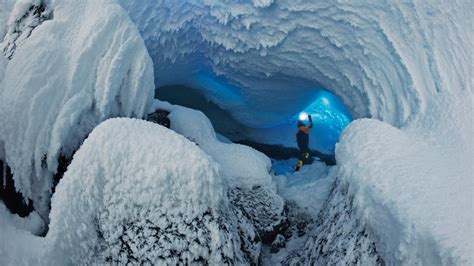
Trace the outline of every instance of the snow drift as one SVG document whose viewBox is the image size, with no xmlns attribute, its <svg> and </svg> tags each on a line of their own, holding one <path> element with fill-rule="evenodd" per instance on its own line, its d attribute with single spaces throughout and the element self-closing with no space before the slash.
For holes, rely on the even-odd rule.
<svg viewBox="0 0 474 266">
<path fill-rule="evenodd" d="M 26 198 L 33 199 L 36 209 L 46 218 L 53 176 L 58 166 L 59 155 L 70 157 L 90 131 L 98 124 L 107 118 L 116 116 L 141 117 L 145 114 L 152 100 L 154 87 L 152 62 L 137 30 L 124 11 L 112 1 L 48 1 L 47 10 L 54 13 L 54 17 L 38 25 L 18 42 L 9 62 L 7 63 L 0 89 L 0 150 L 4 146 L 5 155 L 1 157 L 11 168 L 14 175 L 15 186 Z M 29 10 L 26 2 L 18 2 L 11 14 L 10 25 L 16 21 L 15 16 L 20 17 Z M 10 40 L 7 33 L 4 43 Z M 2 58 L 0 72 L 4 65 Z"/>
</svg>

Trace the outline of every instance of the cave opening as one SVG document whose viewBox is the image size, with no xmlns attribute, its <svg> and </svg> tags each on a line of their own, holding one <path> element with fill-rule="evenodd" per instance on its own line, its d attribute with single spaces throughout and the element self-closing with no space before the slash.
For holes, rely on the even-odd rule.
<svg viewBox="0 0 474 266">
<path fill-rule="evenodd" d="M 308 104 L 298 108 L 298 112 L 291 110 L 289 114 L 278 123 L 260 126 L 250 125 L 240 121 L 233 113 L 220 106 L 214 97 L 212 101 L 204 92 L 209 89 L 196 88 L 191 85 L 176 84 L 157 87 L 155 91 L 155 98 L 160 100 L 198 110 L 202 112 L 208 117 L 221 141 L 238 143 L 250 146 L 264 153 L 274 161 L 290 161 L 291 165 L 299 155 L 295 137 L 297 129 L 296 124 L 300 112 L 310 113 L 315 123 L 310 134 L 310 148 L 313 156 L 330 166 L 335 164 L 334 152 L 336 144 L 342 131 L 352 120 L 351 114 L 340 98 L 336 95 L 324 89 L 314 89 Z M 267 115 L 265 113 L 255 113 L 255 117 Z M 277 110 L 281 112 L 286 110 Z"/>
</svg>

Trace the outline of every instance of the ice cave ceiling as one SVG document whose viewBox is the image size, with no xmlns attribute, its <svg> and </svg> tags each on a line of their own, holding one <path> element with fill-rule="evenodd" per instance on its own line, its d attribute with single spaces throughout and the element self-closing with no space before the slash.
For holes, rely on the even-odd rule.
<svg viewBox="0 0 474 266">
<path fill-rule="evenodd" d="M 415 114 L 424 109 L 424 97 L 441 89 L 436 62 L 432 61 L 432 54 L 437 52 L 435 46 L 428 46 L 429 42 L 437 41 L 429 23 L 423 19 L 430 12 L 442 12 L 431 8 L 429 2 L 416 3 L 379 3 L 390 8 L 381 8 L 376 4 L 368 6 L 363 2 L 344 1 L 336 3 L 323 1 L 264 1 L 266 5 L 261 5 L 256 1 L 196 1 L 187 2 L 149 1 L 120 1 L 138 27 L 154 62 L 156 85 L 184 84 L 203 89 L 209 98 L 225 109 L 230 110 L 237 119 L 246 124 L 276 123 L 300 111 L 302 106 L 310 105 L 314 87 L 323 87 L 335 93 L 342 98 L 354 117 L 374 117 L 401 127 Z M 213 87 L 209 79 L 225 80 L 228 86 Z"/>
</svg>

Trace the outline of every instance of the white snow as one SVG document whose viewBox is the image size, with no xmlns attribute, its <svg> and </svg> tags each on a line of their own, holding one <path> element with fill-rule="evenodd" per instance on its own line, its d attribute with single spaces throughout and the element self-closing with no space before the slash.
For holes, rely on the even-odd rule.
<svg viewBox="0 0 474 266">
<path fill-rule="evenodd" d="M 271 5 L 274 1 L 275 0 L 252 0 L 254 6 L 257 7 L 267 7 Z"/>
<path fill-rule="evenodd" d="M 228 259 L 237 263 L 245 261 L 240 249 L 240 242 L 237 229 L 236 221 L 227 205 L 223 181 L 219 173 L 219 166 L 193 143 L 170 130 L 156 124 L 140 120 L 121 118 L 107 120 L 95 128 L 75 155 L 72 162 L 52 199 L 50 231 L 46 237 L 47 243 L 46 253 L 48 258 L 61 258 L 65 264 L 92 263 L 105 263 L 109 257 L 113 262 L 121 264 L 128 262 L 150 262 L 159 264 L 192 263 L 200 258 L 212 264 L 221 264 Z M 128 254 L 123 245 L 128 245 L 131 249 Z M 244 221 L 237 222 L 242 226 Z"/>
<path fill-rule="evenodd" d="M 316 161 L 312 164 L 303 166 L 298 172 L 290 173 L 285 176 L 281 175 L 275 177 L 278 189 L 278 194 L 282 196 L 285 200 L 292 201 L 298 205 L 304 212 L 316 218 L 328 196 L 331 188 L 335 179 L 335 175 L 329 173 L 332 168 L 319 161 Z M 293 164 L 293 169 L 295 164 Z"/>
<path fill-rule="evenodd" d="M 0 6 L 2 7 L 0 10 L 0 40 L 4 41 L 3 40 L 5 35 L 7 31 L 7 26 L 9 18 L 9 16 L 16 3 L 15 1 L 7 0 L 0 0 Z"/>
<path fill-rule="evenodd" d="M 7 224 L 14 225 L 14 227 L 20 230 L 23 230 L 35 235 L 38 235 L 44 232 L 45 225 L 43 221 L 38 214 L 34 211 L 30 213 L 27 217 L 23 218 L 15 214 L 10 213 L 10 211 L 6 207 L 3 202 L 0 202 L 0 219 L 4 220 L 4 223 Z"/>
<path fill-rule="evenodd" d="M 151 112 L 158 108 L 166 110 L 170 112 L 169 118 L 171 122 L 171 129 L 186 137 L 192 141 L 198 144 L 200 148 L 212 157 L 223 169 L 222 173 L 231 187 L 236 187 L 251 188 L 254 186 L 263 186 L 275 191 L 275 186 L 272 181 L 272 177 L 270 174 L 271 162 L 269 158 L 260 152 L 253 149 L 247 146 L 231 143 L 227 143 L 219 141 L 212 125 L 208 118 L 202 112 L 176 105 L 172 105 L 166 102 L 155 100 Z"/>
<path fill-rule="evenodd" d="M 16 215 L 11 214 L 2 202 L 0 202 L 0 234 L 1 238 L 0 245 L 0 265 L 38 265 L 42 249 L 43 239 L 32 234 L 33 233 L 37 233 L 42 231 L 44 225 L 42 220 L 35 212 L 26 218 L 21 218 Z"/>
<path fill-rule="evenodd" d="M 3 55 L 3 54 L 0 53 L 0 87 L 3 80 L 5 70 L 7 65 L 7 61 Z"/>
<path fill-rule="evenodd" d="M 16 50 L 6 68 L 0 91 L 0 142 L 4 143 L 6 155 L 4 159 L 13 171 L 16 188 L 26 197 L 34 200 L 35 206 L 42 216 L 47 216 L 48 201 L 51 185 L 51 176 L 56 172 L 59 155 L 71 156 L 94 126 L 109 117 L 121 116 L 142 117 L 148 109 L 152 99 L 154 87 L 152 63 L 142 40 L 135 27 L 121 7 L 112 1 L 48 1 L 49 8 L 54 12 L 54 18 L 38 25 Z M 15 21 L 15 14 L 20 14 L 18 4 L 9 21 Z"/>
</svg>

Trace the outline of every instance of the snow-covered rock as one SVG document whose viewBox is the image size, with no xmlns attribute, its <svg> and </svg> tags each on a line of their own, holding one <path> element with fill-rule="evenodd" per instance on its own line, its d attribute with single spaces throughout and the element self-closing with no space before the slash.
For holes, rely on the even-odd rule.
<svg viewBox="0 0 474 266">
<path fill-rule="evenodd" d="M 169 112 L 170 128 L 186 137 L 197 144 L 200 148 L 217 162 L 221 169 L 221 174 L 228 186 L 228 195 L 233 207 L 241 211 L 255 227 L 263 241 L 272 241 L 280 227 L 286 220 L 284 213 L 284 201 L 277 193 L 275 185 L 269 172 L 271 160 L 263 154 L 247 146 L 231 143 L 226 143 L 219 141 L 210 120 L 202 112 L 156 100 L 152 109 L 160 108 Z"/>
<path fill-rule="evenodd" d="M 51 19 L 37 26 L 24 38 L 6 67 L 0 89 L 0 143 L 4 144 L 5 154 L 3 160 L 12 168 L 16 188 L 27 198 L 33 199 L 36 208 L 43 218 L 47 217 L 52 179 L 52 175 L 57 171 L 59 155 L 70 157 L 93 128 L 102 121 L 110 117 L 122 116 L 133 117 L 142 117 L 148 109 L 152 99 L 154 87 L 152 62 L 137 30 L 121 7 L 112 1 L 54 1 L 47 1 L 47 10 L 55 15 Z M 11 12 L 9 22 L 16 21 L 16 15 L 22 15 L 18 4 L 15 12 Z"/>
<path fill-rule="evenodd" d="M 219 171 L 219 165 L 194 144 L 183 137 L 161 126 L 145 121 L 121 118 L 116 118 L 102 123 L 93 131 L 75 155 L 69 168 L 53 195 L 50 230 L 47 236 L 47 257 L 63 259 L 62 263 L 116 263 L 189 264 L 198 263 L 221 264 L 238 264 L 257 263 L 259 246 L 253 227 L 247 223 L 245 217 L 239 217 L 229 206 L 225 192 L 225 185 Z"/>
</svg>

